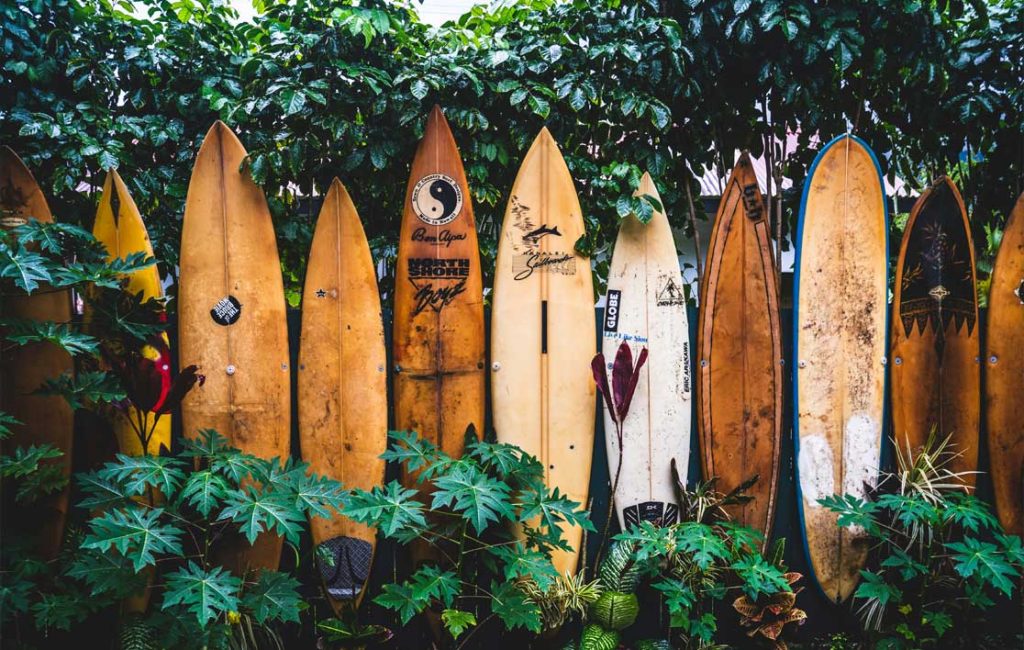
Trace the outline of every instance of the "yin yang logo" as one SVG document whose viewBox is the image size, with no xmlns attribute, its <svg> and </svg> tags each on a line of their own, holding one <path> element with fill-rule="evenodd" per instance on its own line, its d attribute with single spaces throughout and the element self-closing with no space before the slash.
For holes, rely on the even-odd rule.
<svg viewBox="0 0 1024 650">
<path fill-rule="evenodd" d="M 412 207 L 417 217 L 422 221 L 431 225 L 443 225 L 451 222 L 460 214 L 463 203 L 462 192 L 457 182 L 450 177 L 442 174 L 432 174 L 424 177 L 415 185 L 411 198 Z"/>
</svg>

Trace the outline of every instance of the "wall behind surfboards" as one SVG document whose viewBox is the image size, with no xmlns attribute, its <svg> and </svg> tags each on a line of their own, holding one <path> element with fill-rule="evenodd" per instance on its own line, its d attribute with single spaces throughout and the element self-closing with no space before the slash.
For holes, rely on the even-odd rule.
<svg viewBox="0 0 1024 650">
<path fill-rule="evenodd" d="M 837 606 L 830 603 L 810 581 L 799 519 L 794 471 L 790 382 L 787 374 L 785 383 L 784 420 L 773 539 L 786 538 L 785 560 L 789 569 L 805 575 L 796 605 L 808 613 L 808 621 L 796 634 L 796 641 L 806 641 L 832 633 L 845 632 L 852 636 L 861 627 L 851 604 Z M 364 599 L 360 612 L 360 622 L 395 626 L 395 616 L 372 602 L 383 584 L 404 579 L 409 574 L 402 549 L 392 542 L 380 540 L 371 576 L 368 597 Z M 600 544 L 600 532 L 604 529 L 610 491 L 610 481 L 604 438 L 603 413 L 598 411 L 590 491 L 592 520 L 598 532 L 587 538 L 586 558 L 591 564 Z M 316 585 L 319 579 L 312 562 L 312 547 L 307 530 L 297 552 L 286 546 L 282 560 L 282 568 L 295 568 L 303 575 L 307 601 L 328 617 L 328 608 Z M 667 637 L 667 621 L 657 606 L 642 607 L 638 622 L 623 635 L 624 644 L 638 639 Z M 503 632 L 498 625 L 488 625 L 473 637 L 473 648 L 529 647 L 532 635 Z M 389 648 L 429 648 L 429 631 L 418 617 L 403 629 L 392 628 L 396 635 Z M 1022 627 L 1020 594 L 1015 601 L 1002 604 L 990 614 L 991 630 L 1010 633 Z M 745 647 L 748 641 L 729 605 L 731 597 L 715 613 L 718 617 L 720 641 Z M 289 310 L 288 317 L 291 365 L 297 367 L 301 311 Z M 700 475 L 696 414 L 692 426 L 689 481 L 692 485 Z M 315 636 L 310 626 L 291 625 L 285 632 L 302 647 L 312 647 Z M 296 380 L 292 376 L 292 456 L 301 455 L 297 427 Z M 782 334 L 785 357 L 789 361 L 791 349 L 791 310 L 782 310 Z M 981 431 L 979 463 L 983 473 L 989 467 L 985 430 Z M 985 473 L 978 480 L 978 495 L 991 503 L 991 484 Z M 697 309 L 689 307 L 691 350 L 696 348 Z M 658 593 L 648 589 L 641 593 L 641 603 L 659 603 Z M 386 480 L 399 478 L 398 467 L 388 465 Z M 390 341 L 390 313 L 384 313 L 386 340 Z M 599 328 L 603 318 L 603 309 L 597 308 L 594 326 Z M 560 642 L 551 641 L 533 646 L 561 648 Z M 987 313 L 982 309 L 980 319 L 983 337 Z M 617 521 L 613 518 L 609 534 L 619 533 Z M 562 637 L 578 634 L 578 630 L 566 629 Z M 489 393 L 486 428 L 490 431 Z M 883 453 L 887 466 L 892 453 Z M 175 434 L 176 445 L 181 433 L 179 429 Z M 180 418 L 175 418 L 175 426 L 180 428 Z"/>
</svg>

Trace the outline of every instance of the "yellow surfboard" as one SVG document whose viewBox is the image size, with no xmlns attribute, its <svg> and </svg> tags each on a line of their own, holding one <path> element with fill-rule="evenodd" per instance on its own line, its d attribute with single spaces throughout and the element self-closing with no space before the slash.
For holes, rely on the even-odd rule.
<svg viewBox="0 0 1024 650">
<path fill-rule="evenodd" d="M 347 488 L 370 490 L 384 481 L 385 462 L 379 456 L 386 450 L 388 405 L 385 341 L 376 273 L 368 242 L 353 202 L 343 184 L 335 178 L 326 196 L 316 225 L 304 285 L 298 380 L 298 416 L 302 456 L 315 473 L 340 481 Z M 337 611 L 347 601 L 357 605 L 363 594 L 373 558 L 376 538 L 376 530 L 339 515 L 329 519 L 316 517 L 311 520 L 313 544 L 325 547 L 334 559 L 333 566 L 320 565 L 328 597 Z"/>
<path fill-rule="evenodd" d="M 584 233 L 584 222 L 572 178 L 553 137 L 545 127 L 527 152 L 512 189 L 500 238 L 495 272 L 492 321 L 492 363 L 491 374 L 493 421 L 498 441 L 517 445 L 540 460 L 545 469 L 547 486 L 586 506 L 588 498 L 595 425 L 595 387 L 589 366 L 597 347 L 590 259 L 575 251 L 575 243 Z M 553 561 L 560 573 L 576 571 L 583 529 L 572 526 L 563 532 L 573 552 L 555 551 Z"/>
<path fill-rule="evenodd" d="M 241 451 L 263 458 L 287 458 L 290 450 L 290 372 L 284 289 L 274 230 L 264 193 L 240 167 L 247 153 L 235 134 L 219 120 L 209 130 L 197 157 L 189 185 L 183 224 L 180 264 L 179 314 L 179 359 L 181 367 L 196 364 L 207 378 L 204 386 L 193 389 L 182 403 L 183 434 L 192 438 L 203 429 L 214 429 Z M 273 533 L 262 533 L 251 547 L 242 536 L 223 550 L 224 561 L 236 572 L 262 568 L 277 569 L 284 540 Z"/>
<path fill-rule="evenodd" d="M 93 228 L 93 236 L 105 246 L 111 261 L 141 252 L 152 258 L 154 252 L 147 230 L 139 211 L 124 182 L 116 170 L 110 170 L 106 177 Z M 122 453 L 134 456 L 143 455 L 142 444 L 131 423 L 138 420 L 136 412 L 118 413 L 112 426 Z M 142 293 L 144 299 L 162 298 L 164 293 L 158 269 L 154 265 L 130 274 L 127 279 L 126 290 L 133 294 Z M 166 334 L 162 334 L 153 344 L 144 346 L 143 352 L 146 357 L 152 359 L 164 376 L 165 390 L 170 386 L 170 360 L 169 341 Z M 171 434 L 171 414 L 162 416 L 156 424 L 148 442 L 146 453 L 150 455 L 159 455 L 162 449 L 170 450 Z M 148 415 L 148 422 L 153 422 L 153 415 Z"/>
</svg>

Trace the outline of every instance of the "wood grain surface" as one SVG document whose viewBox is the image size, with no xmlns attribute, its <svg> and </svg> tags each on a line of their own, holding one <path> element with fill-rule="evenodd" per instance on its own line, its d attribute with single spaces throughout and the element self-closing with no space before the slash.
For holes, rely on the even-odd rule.
<svg viewBox="0 0 1024 650">
<path fill-rule="evenodd" d="M 526 154 L 512 188 L 501 231 L 495 274 L 491 339 L 493 424 L 499 441 L 517 445 L 538 458 L 545 468 L 547 486 L 582 504 L 587 504 L 594 435 L 596 389 L 588 366 L 595 353 L 594 302 L 590 260 L 576 252 L 573 245 L 584 233 L 584 222 L 571 175 L 552 136 L 545 127 L 541 131 Z M 581 528 L 571 527 L 562 530 L 573 552 L 555 551 L 553 559 L 558 572 L 575 572 L 582 536 Z"/>
<path fill-rule="evenodd" d="M 302 456 L 315 473 L 340 481 L 347 488 L 370 490 L 383 483 L 385 464 L 379 457 L 387 447 L 387 380 L 384 332 L 375 266 L 358 213 L 344 185 L 335 178 L 324 200 L 316 226 L 304 285 L 298 380 L 298 415 Z M 329 519 L 316 517 L 311 520 L 313 544 L 327 543 L 336 554 L 334 571 L 345 572 L 326 582 L 332 605 L 340 611 L 343 599 L 358 603 L 364 592 L 376 539 L 376 530 L 337 515 Z"/>
<path fill-rule="evenodd" d="M 894 436 L 902 451 L 914 453 L 925 445 L 933 431 L 939 441 L 950 436 L 951 450 L 957 454 L 946 467 L 955 472 L 973 472 L 977 470 L 980 415 L 980 344 L 973 241 L 963 200 L 953 182 L 945 177 L 939 179 L 923 192 L 911 210 L 901 242 L 894 289 L 891 358 L 891 396 Z M 964 476 L 966 484 L 974 486 L 976 474 L 969 473 Z"/>
<path fill-rule="evenodd" d="M 1024 386 L 1024 193 L 1018 199 L 1006 225 L 993 270 L 989 296 L 986 338 L 986 409 L 988 441 L 997 515 L 1009 534 L 1024 535 L 1024 415 L 1024 407 L 1021 403 L 1021 393 Z"/>
<path fill-rule="evenodd" d="M 460 457 L 464 451 L 466 430 L 471 424 L 482 436 L 485 404 L 485 351 L 482 282 L 478 245 L 470 195 L 458 149 L 441 109 L 435 106 L 428 118 L 424 134 L 414 158 L 406 194 L 397 258 L 393 330 L 394 404 L 395 428 L 414 431 L 453 457 Z M 432 554 L 423 545 L 413 546 L 412 553 L 415 562 L 430 558 Z M 406 473 L 402 480 L 408 487 L 418 487 L 415 474 Z"/>
<path fill-rule="evenodd" d="M 798 252 L 794 323 L 794 387 L 798 488 L 808 554 L 814 577 L 826 596 L 837 602 L 847 599 L 854 589 L 867 556 L 869 540 L 858 530 L 837 526 L 837 515 L 817 503 L 819 499 L 836 494 L 866 495 L 865 485 L 877 482 L 884 421 L 886 355 L 887 265 L 887 222 L 881 173 L 872 153 L 858 138 L 847 136 L 836 138 L 820 152 L 806 182 L 796 245 Z"/>
<path fill-rule="evenodd" d="M 4 453 L 12 453 L 15 448 L 48 444 L 63 452 L 64 456 L 46 462 L 59 466 L 64 477 L 70 475 L 72 460 L 73 414 L 63 397 L 32 395 L 46 381 L 74 371 L 71 356 L 50 343 L 38 343 L 14 347 L 4 340 L 0 362 L 0 409 L 22 423 L 12 427 L 13 436 L 3 442 Z M 0 149 L 0 227 L 9 230 L 34 219 L 46 223 L 54 220 L 46 201 L 33 176 L 20 159 L 10 148 L 3 145 Z M 36 534 L 38 554 L 45 559 L 53 559 L 60 549 L 68 506 L 69 490 L 65 489 L 22 508 L 13 504 L 13 494 L 4 494 L 4 526 L 17 525 Z M 43 283 L 28 297 L 5 281 L 0 308 L 0 317 L 66 323 L 71 321 L 71 299 L 69 290 L 56 290 Z"/>
<path fill-rule="evenodd" d="M 760 530 L 769 542 L 774 517 L 782 428 L 783 373 L 777 277 L 770 240 L 767 213 L 749 156 L 744 152 L 736 164 L 721 199 L 709 243 L 707 262 L 701 280 L 701 313 L 698 329 L 698 393 L 700 437 L 704 478 L 718 477 L 717 490 L 726 494 L 755 476 L 759 479 L 746 494 L 754 498 L 749 503 L 728 507 L 729 514 L 739 523 Z"/>
<path fill-rule="evenodd" d="M 215 429 L 234 446 L 257 457 L 286 459 L 290 451 L 290 373 L 284 291 L 274 230 L 263 192 L 240 167 L 247 154 L 241 143 L 226 125 L 218 121 L 210 129 L 197 156 L 189 186 L 183 224 L 179 289 L 179 360 L 182 367 L 197 363 L 206 378 L 205 386 L 193 388 L 182 404 L 183 433 L 193 437 L 202 429 Z M 251 547 L 241 536 L 223 552 L 225 560 L 235 571 L 278 567 L 283 541 L 276 534 L 263 533 Z"/>
<path fill-rule="evenodd" d="M 679 520 L 675 483 L 670 469 L 674 460 L 682 481 L 686 483 L 691 439 L 692 413 L 692 384 L 686 297 L 672 230 L 663 209 L 655 209 L 649 222 L 645 224 L 631 214 L 621 222 L 609 271 L 602 342 L 609 378 L 618 347 L 624 342 L 629 343 L 635 362 L 644 347 L 648 349 L 649 357 L 641 372 L 629 413 L 623 424 L 622 470 L 615 494 L 616 510 L 622 529 L 646 520 L 667 526 Z M 605 407 L 605 437 L 610 475 L 614 481 L 620 454 L 614 423 Z M 651 197 L 660 205 L 661 199 L 651 176 L 645 172 L 634 195 Z"/>
</svg>

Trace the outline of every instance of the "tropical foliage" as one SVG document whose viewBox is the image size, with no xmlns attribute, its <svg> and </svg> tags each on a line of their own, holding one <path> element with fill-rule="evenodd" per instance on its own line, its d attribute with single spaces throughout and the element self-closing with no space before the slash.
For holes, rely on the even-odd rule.
<svg viewBox="0 0 1024 650">
<path fill-rule="evenodd" d="M 997 241 L 999 228 L 1024 181 L 1024 63 L 1024 6 L 1011 0 L 980 2 L 841 2 L 757 0 L 606 1 L 521 0 L 474 12 L 437 30 L 426 26 L 405 1 L 259 2 L 255 22 L 239 22 L 230 4 L 208 0 L 161 0 L 145 4 L 145 16 L 126 0 L 29 0 L 0 7 L 0 138 L 27 159 L 63 220 L 87 223 L 104 168 L 120 165 L 153 232 L 163 270 L 173 272 L 187 182 L 199 141 L 214 119 L 224 119 L 237 129 L 252 154 L 248 164 L 270 198 L 291 299 L 296 304 L 318 196 L 336 174 L 353 190 L 378 257 L 391 260 L 409 162 L 430 104 L 443 104 L 460 143 L 476 206 L 485 260 L 492 260 L 505 199 L 520 159 L 542 124 L 554 131 L 578 183 L 593 247 L 600 254 L 613 241 L 618 219 L 641 207 L 631 195 L 642 169 L 653 172 L 674 225 L 705 217 L 693 171 L 726 175 L 735 147 L 767 152 L 774 182 L 768 194 L 773 216 L 782 208 L 785 231 L 816 142 L 852 128 L 877 150 L 889 172 L 918 187 L 939 171 L 951 172 L 964 187 L 979 242 Z M 992 251 L 982 248 L 982 271 Z M 598 274 L 607 271 L 599 254 Z"/>
</svg>

